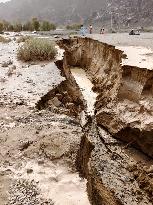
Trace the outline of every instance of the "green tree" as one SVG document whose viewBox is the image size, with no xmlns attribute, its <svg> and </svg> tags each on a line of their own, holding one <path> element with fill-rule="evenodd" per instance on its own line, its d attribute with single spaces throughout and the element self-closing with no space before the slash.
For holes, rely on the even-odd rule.
<svg viewBox="0 0 153 205">
<path fill-rule="evenodd" d="M 22 30 L 22 24 L 18 22 L 16 23 L 15 23 L 13 27 L 15 33 L 16 32 L 21 32 Z"/>
<path fill-rule="evenodd" d="M 68 25 L 67 24 L 66 29 L 71 30 L 79 30 L 81 28 L 81 24 L 71 24 L 73 25 Z"/>
<path fill-rule="evenodd" d="M 52 23 L 50 25 L 50 30 L 56 30 L 56 25 Z"/>
<path fill-rule="evenodd" d="M 10 23 L 4 20 L 3 21 L 3 26 L 5 31 L 9 31 L 8 30 Z"/>
<path fill-rule="evenodd" d="M 32 20 L 32 24 L 33 30 L 38 31 L 40 28 L 40 23 L 37 18 L 33 18 Z"/>
<path fill-rule="evenodd" d="M 3 32 L 4 26 L 2 22 L 0 22 L 0 32 Z"/>
<path fill-rule="evenodd" d="M 41 29 L 42 31 L 46 31 L 55 30 L 56 28 L 57 27 L 53 24 L 47 21 L 43 21 L 41 25 Z"/>
<path fill-rule="evenodd" d="M 11 23 L 10 25 L 9 23 L 7 31 L 14 31 L 14 27 Z"/>
<path fill-rule="evenodd" d="M 32 22 L 29 21 L 24 24 L 23 25 L 23 31 L 32 31 L 33 29 L 33 27 Z"/>
<path fill-rule="evenodd" d="M 41 25 L 41 30 L 44 31 L 50 31 L 51 30 L 50 25 L 51 24 L 47 21 L 43 21 Z"/>
</svg>

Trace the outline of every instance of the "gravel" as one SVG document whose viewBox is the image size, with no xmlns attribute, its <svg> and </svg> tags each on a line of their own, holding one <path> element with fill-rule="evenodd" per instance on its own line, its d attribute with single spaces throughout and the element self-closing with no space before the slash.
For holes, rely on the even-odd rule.
<svg viewBox="0 0 153 205">
<path fill-rule="evenodd" d="M 9 203 L 5 204 L 8 205 L 54 205 L 54 204 L 52 200 L 47 200 L 47 201 L 42 198 L 40 194 L 40 190 L 38 189 L 37 184 L 34 180 L 30 181 L 28 181 L 23 179 L 19 179 L 19 180 L 13 182 L 10 187 L 9 194 Z"/>
</svg>

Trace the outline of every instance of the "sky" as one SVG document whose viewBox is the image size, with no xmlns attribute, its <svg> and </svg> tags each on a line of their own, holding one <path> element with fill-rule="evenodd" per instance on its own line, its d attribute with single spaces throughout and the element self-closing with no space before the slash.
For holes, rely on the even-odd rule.
<svg viewBox="0 0 153 205">
<path fill-rule="evenodd" d="M 5 2 L 9 0 L 7 0 L 0 0 L 0 2 Z"/>
</svg>

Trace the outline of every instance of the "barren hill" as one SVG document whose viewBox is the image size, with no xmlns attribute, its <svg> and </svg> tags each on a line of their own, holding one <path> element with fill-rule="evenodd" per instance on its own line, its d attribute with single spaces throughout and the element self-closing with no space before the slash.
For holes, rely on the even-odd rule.
<svg viewBox="0 0 153 205">
<path fill-rule="evenodd" d="M 38 17 L 40 20 L 43 19 L 49 20 L 55 23 L 60 24 L 76 23 L 80 23 L 84 21 L 90 23 L 90 22 L 98 24 L 100 21 L 106 25 L 110 24 L 110 21 L 112 17 L 112 22 L 116 27 L 129 26 L 134 26 L 132 25 L 141 26 L 149 26 L 153 25 L 153 17 L 152 12 L 153 4 L 153 0 L 129 0 L 125 1 L 121 0 L 77 0 L 33 0 L 12 0 L 5 3 L 0 3 L 0 19 L 5 19 L 11 21 L 16 21 L 18 20 L 25 21 L 33 17 Z"/>
</svg>

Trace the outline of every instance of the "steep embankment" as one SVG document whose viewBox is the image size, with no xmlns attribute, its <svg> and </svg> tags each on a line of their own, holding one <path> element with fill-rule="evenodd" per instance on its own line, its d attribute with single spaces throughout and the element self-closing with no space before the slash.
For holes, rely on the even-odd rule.
<svg viewBox="0 0 153 205">
<path fill-rule="evenodd" d="M 153 8 L 153 0 L 132 0 L 134 1 L 128 0 L 124 1 L 120 0 L 86 0 L 42 0 L 44 1 L 38 0 L 12 0 L 5 3 L 0 3 L 0 19 L 4 19 L 10 21 L 26 21 L 31 18 L 36 17 L 42 20 L 48 20 L 58 24 L 81 23 L 85 21 L 88 24 L 92 23 L 94 25 L 99 24 L 100 27 L 104 26 L 108 26 L 110 29 L 110 22 L 112 17 L 113 28 L 119 29 L 123 27 L 144 26 L 144 27 L 148 26 L 152 26 L 153 16 L 152 8 Z"/>
<path fill-rule="evenodd" d="M 152 134 L 153 128 L 152 124 L 153 120 L 152 105 L 152 94 L 153 90 L 152 85 L 153 75 L 153 71 L 147 69 L 139 69 L 138 67 L 128 66 L 121 66 L 123 52 L 117 49 L 113 46 L 108 45 L 92 39 L 86 38 L 75 38 L 77 39 L 72 39 L 62 42 L 63 46 L 66 51 L 67 61 L 68 66 L 76 66 L 84 69 L 92 81 L 94 85 L 94 91 L 99 94 L 97 98 L 96 107 L 96 115 L 97 123 L 102 126 L 106 129 L 114 136 L 128 142 L 133 143 L 140 148 L 146 153 L 151 156 L 153 156 L 153 149 L 152 151 L 153 141 Z"/>
<path fill-rule="evenodd" d="M 82 138 L 76 161 L 76 165 L 81 175 L 88 179 L 87 187 L 89 198 L 92 205 L 120 205 L 124 204 L 133 205 L 151 205 L 153 198 L 153 184 L 152 180 L 153 166 L 152 168 L 153 161 L 141 152 L 129 145 L 134 145 L 138 147 L 144 152 L 151 156 L 153 144 L 151 135 L 152 131 L 151 123 L 153 122 L 152 118 L 151 107 L 148 106 L 152 99 L 152 71 L 145 69 L 140 69 L 136 67 L 121 65 L 123 52 L 114 47 L 89 38 L 82 38 L 78 37 L 76 38 L 64 39 L 58 42 L 59 46 L 65 50 L 64 56 L 63 60 L 57 61 L 56 64 L 61 71 L 66 80 L 45 96 L 38 104 L 40 108 L 44 106 L 48 108 L 56 108 L 59 112 L 63 111 L 68 114 L 78 117 L 83 110 L 87 110 L 87 103 L 83 97 L 83 92 L 75 80 L 72 70 L 77 68 L 84 69 L 84 70 L 94 85 L 93 90 L 98 93 L 97 101 L 95 105 L 95 115 L 85 120 L 82 129 Z M 75 113 L 71 112 L 74 107 Z M 145 107 L 141 106 L 143 101 Z M 149 123 L 145 120 L 149 118 Z M 123 141 L 128 142 L 128 144 L 124 143 Z M 121 140 L 115 139 L 120 138 Z"/>
<path fill-rule="evenodd" d="M 152 132 L 152 111 L 151 107 L 142 106 L 142 101 L 151 106 L 152 94 L 152 71 L 145 69 L 140 69 L 136 67 L 121 66 L 123 52 L 114 47 L 89 38 L 72 38 L 58 42 L 60 46 L 65 49 L 64 63 L 67 71 L 76 67 L 84 69 L 94 85 L 94 91 L 98 93 L 97 101 L 95 106 L 96 110 L 93 119 L 89 117 L 87 122 L 83 129 L 83 134 L 76 164 L 81 174 L 87 178 L 88 182 L 87 188 L 91 204 L 98 205 L 117 205 L 124 204 L 133 205 L 137 204 L 141 205 L 148 204 L 152 205 L 152 192 L 153 188 L 152 179 L 152 161 L 135 149 L 127 147 L 132 144 L 139 147 L 144 152 L 153 157 L 152 149 L 153 145 Z M 123 141 L 115 140 L 112 136 L 119 138 Z M 145 121 L 146 117 L 150 119 L 149 123 Z M 122 141 L 128 142 L 128 145 L 123 143 Z M 136 121 L 132 119 L 137 119 Z"/>
</svg>

